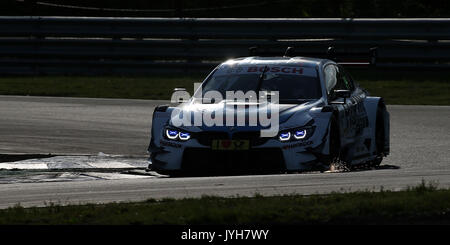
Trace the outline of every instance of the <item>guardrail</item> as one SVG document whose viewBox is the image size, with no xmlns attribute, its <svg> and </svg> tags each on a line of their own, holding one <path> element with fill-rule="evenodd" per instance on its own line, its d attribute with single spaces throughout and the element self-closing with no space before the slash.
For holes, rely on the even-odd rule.
<svg viewBox="0 0 450 245">
<path fill-rule="evenodd" d="M 296 53 L 306 56 L 324 56 L 328 46 L 335 46 L 337 54 L 359 54 L 365 52 L 371 47 L 378 47 L 378 68 L 434 68 L 441 69 L 450 67 L 450 19 L 189 19 L 167 18 L 119 18 L 75 17 L 0 17 L 0 74 L 140 74 L 186 72 L 205 72 L 224 60 L 230 58 L 248 56 L 248 48 L 254 46 L 265 53 L 281 56 L 288 45 L 295 47 Z"/>
</svg>

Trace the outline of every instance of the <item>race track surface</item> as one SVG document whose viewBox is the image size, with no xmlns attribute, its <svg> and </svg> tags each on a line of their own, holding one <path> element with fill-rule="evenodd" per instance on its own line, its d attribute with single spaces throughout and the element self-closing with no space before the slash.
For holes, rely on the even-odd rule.
<svg viewBox="0 0 450 245">
<path fill-rule="evenodd" d="M 166 101 L 123 100 L 41 97 L 30 97 L 0 96 L 0 108 L 1 112 L 0 121 L 0 153 L 55 153 L 96 154 L 100 152 L 122 155 L 144 155 L 149 141 L 149 135 L 153 110 L 156 105 L 164 103 Z"/>
<path fill-rule="evenodd" d="M 55 202 L 63 204 L 75 203 L 144 200 L 148 198 L 180 197 L 196 197 L 204 195 L 239 196 L 259 194 L 263 195 L 328 193 L 332 191 L 350 191 L 380 188 L 398 190 L 419 184 L 422 180 L 436 182 L 440 188 L 450 188 L 450 106 L 409 106 L 395 105 L 388 107 L 391 117 L 391 154 L 383 162 L 380 169 L 349 172 L 313 173 L 270 175 L 207 177 L 167 178 L 150 174 L 127 178 L 86 178 L 86 181 L 55 181 L 32 183 L 14 183 L 0 184 L 0 207 L 4 208 L 19 203 L 23 206 L 41 206 L 49 202 Z M 145 160 L 153 109 L 156 105 L 166 103 L 162 101 L 103 99 L 0 96 L 0 154 L 19 153 L 43 153 L 96 156 L 105 154 L 131 156 Z"/>
</svg>

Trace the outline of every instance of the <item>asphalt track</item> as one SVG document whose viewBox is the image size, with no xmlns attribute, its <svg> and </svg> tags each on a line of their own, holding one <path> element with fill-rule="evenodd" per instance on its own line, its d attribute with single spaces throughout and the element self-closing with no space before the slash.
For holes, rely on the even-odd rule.
<svg viewBox="0 0 450 245">
<path fill-rule="evenodd" d="M 440 188 L 450 188 L 450 106 L 410 106 L 394 105 L 388 107 L 391 117 L 391 155 L 386 158 L 379 169 L 351 172 L 313 173 L 272 175 L 168 178 L 149 175 L 145 178 L 127 178 L 102 180 L 7 184 L 0 184 L 0 209 L 20 203 L 23 206 L 41 206 L 51 202 L 64 204 L 97 203 L 116 201 L 136 201 L 151 198 L 180 197 L 198 197 L 203 195 L 244 196 L 259 194 L 266 195 L 328 193 L 332 191 L 350 191 L 381 188 L 393 190 L 398 190 L 419 184 L 422 180 L 436 182 Z M 145 157 L 154 106 L 165 102 L 159 101 L 103 99 L 0 96 L 0 154 L 15 153 L 38 153 L 94 155 L 101 153 L 141 157 Z"/>
</svg>

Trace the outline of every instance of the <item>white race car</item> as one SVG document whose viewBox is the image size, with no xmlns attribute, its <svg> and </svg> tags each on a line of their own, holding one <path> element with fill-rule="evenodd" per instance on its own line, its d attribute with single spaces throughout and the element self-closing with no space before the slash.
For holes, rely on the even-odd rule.
<svg viewBox="0 0 450 245">
<path fill-rule="evenodd" d="M 339 162 L 349 168 L 362 165 L 378 166 L 384 157 L 389 154 L 389 114 L 382 98 L 371 96 L 354 81 L 341 65 L 329 59 L 284 56 L 282 57 L 248 57 L 229 60 L 216 67 L 195 91 L 194 95 L 177 106 L 164 105 L 156 107 L 153 116 L 150 144 L 148 148 L 151 162 L 148 169 L 169 175 L 211 173 L 224 174 L 231 173 L 292 172 L 318 170 L 323 171 L 329 169 L 334 162 Z M 277 125 L 267 125 L 268 120 Z M 265 122 L 260 115 L 266 115 Z M 237 96 L 244 94 L 243 100 Z M 180 123 L 182 117 L 184 124 Z"/>
</svg>

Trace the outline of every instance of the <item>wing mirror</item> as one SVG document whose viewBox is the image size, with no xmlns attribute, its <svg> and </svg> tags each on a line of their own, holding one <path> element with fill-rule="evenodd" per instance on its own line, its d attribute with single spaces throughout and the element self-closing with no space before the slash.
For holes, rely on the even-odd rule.
<svg viewBox="0 0 450 245">
<path fill-rule="evenodd" d="M 350 98 L 351 96 L 351 91 L 349 90 L 335 90 L 333 91 L 336 97 L 343 98 Z"/>
<path fill-rule="evenodd" d="M 176 103 L 180 103 L 187 102 L 189 100 L 186 89 L 184 88 L 174 88 L 171 101 L 176 101 Z"/>
<path fill-rule="evenodd" d="M 174 92 L 181 91 L 186 91 L 186 88 L 174 88 Z"/>
<path fill-rule="evenodd" d="M 333 90 L 334 97 L 337 98 L 344 98 L 344 102 L 342 103 L 346 103 L 346 99 L 351 97 L 351 91 L 349 90 Z M 339 103 L 338 103 L 336 104 L 341 104 Z"/>
</svg>

